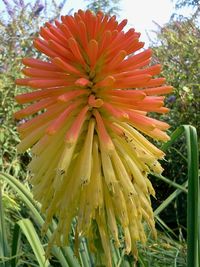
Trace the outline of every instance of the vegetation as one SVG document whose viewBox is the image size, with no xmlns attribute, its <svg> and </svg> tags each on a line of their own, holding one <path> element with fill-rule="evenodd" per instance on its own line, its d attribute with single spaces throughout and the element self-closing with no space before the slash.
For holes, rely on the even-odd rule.
<svg viewBox="0 0 200 267">
<path fill-rule="evenodd" d="M 199 8 L 200 1 L 198 0 L 177 0 L 175 1 L 176 3 L 176 8 L 178 9 L 186 6 L 190 6 Z"/>
<path fill-rule="evenodd" d="M 193 125 L 200 131 L 200 126 L 198 123 L 200 118 L 200 114 L 198 112 L 198 106 L 200 99 L 200 86 L 199 82 L 200 78 L 199 69 L 200 65 L 199 61 L 200 49 L 199 41 L 200 33 L 200 29 L 197 23 L 197 14 L 189 19 L 185 18 L 176 18 L 176 17 L 163 27 L 159 29 L 157 36 L 158 44 L 153 42 L 155 61 L 159 61 L 163 67 L 163 74 L 166 78 L 168 83 L 174 86 L 174 90 L 173 95 L 171 95 L 166 99 L 166 103 L 171 110 L 170 116 L 166 115 L 164 119 L 170 123 L 174 130 L 179 125 L 186 123 Z"/>
<path fill-rule="evenodd" d="M 118 5 L 120 0 L 100 0 L 96 1 L 90 0 L 86 0 L 88 3 L 87 8 L 93 10 L 95 12 L 99 11 L 100 10 L 106 13 L 113 15 L 117 15 L 120 10 L 119 6 Z"/>
<path fill-rule="evenodd" d="M 162 119 L 169 123 L 171 127 L 170 131 L 174 131 L 179 125 L 189 124 L 196 127 L 198 134 L 200 133 L 200 115 L 199 111 L 200 93 L 200 86 L 199 82 L 200 78 L 199 69 L 199 63 L 200 47 L 199 42 L 200 30 L 198 22 L 199 14 L 199 9 L 193 2 L 194 14 L 189 18 L 187 18 L 174 14 L 169 22 L 162 27 L 158 26 L 157 36 L 156 40 L 152 41 L 152 45 L 154 52 L 154 60 L 161 63 L 163 67 L 163 74 L 169 84 L 175 87 L 172 94 L 166 98 L 166 104 L 170 109 L 170 113 L 162 117 Z M 165 170 L 163 174 L 178 183 L 183 183 L 187 178 L 187 169 L 185 165 L 185 144 L 184 140 L 180 139 L 173 148 L 168 151 L 165 162 L 163 164 Z M 181 195 L 175 199 L 177 200 L 167 208 L 162 215 L 162 217 L 167 224 L 178 234 L 181 239 L 186 237 L 186 233 L 187 223 L 186 218 L 187 202 L 183 195 Z M 157 195 L 160 200 L 167 194 L 171 192 L 170 188 L 166 189 L 164 184 L 159 181 L 156 181 Z M 184 5 L 184 1 L 178 1 L 177 3 Z M 177 152 L 181 156 L 177 158 Z"/>
<path fill-rule="evenodd" d="M 161 148 L 168 154 L 162 164 L 165 168 L 164 176 L 155 177 L 152 173 L 152 179 L 157 195 L 157 200 L 152 200 L 154 207 L 158 232 L 158 240 L 153 240 L 149 237 L 147 244 L 139 248 L 139 260 L 136 266 L 160 266 L 164 267 L 173 266 L 183 267 L 188 266 L 198 267 L 197 243 L 200 238 L 197 221 L 198 211 L 198 150 L 197 137 L 195 129 L 200 130 L 198 122 L 200 118 L 198 111 L 199 95 L 199 60 L 200 49 L 199 42 L 200 32 L 197 20 L 199 15 L 199 1 L 177 1 L 177 7 L 192 5 L 196 8 L 192 17 L 188 19 L 176 16 L 165 26 L 157 30 L 157 41 L 152 44 L 155 54 L 155 62 L 159 61 L 163 66 L 163 75 L 167 78 L 167 82 L 175 88 L 173 94 L 166 99 L 166 105 L 171 108 L 171 113 L 161 118 L 173 126 L 170 131 L 172 139 Z M 29 176 L 27 165 L 30 160 L 31 156 L 28 152 L 21 155 L 17 155 L 16 146 L 19 140 L 16 130 L 17 123 L 13 118 L 13 113 L 20 108 L 14 100 L 14 96 L 28 89 L 15 87 L 15 79 L 20 77 L 21 59 L 25 56 L 41 56 L 32 50 L 32 41 L 41 25 L 46 21 L 58 18 L 65 1 L 48 1 L 48 5 L 43 5 L 37 0 L 28 5 L 22 0 L 4 1 L 5 9 L 0 18 L 0 117 L 0 236 L 0 266 L 4 267 L 25 266 L 102 266 L 102 258 L 99 252 L 98 257 L 89 251 L 87 241 L 82 238 L 80 247 L 73 252 L 74 244 L 74 229 L 72 224 L 69 247 L 61 248 L 54 247 L 48 260 L 45 261 L 44 255 L 47 243 L 56 224 L 56 218 L 45 237 L 41 234 L 41 230 L 44 219 L 38 203 L 34 201 L 28 181 Z M 133 266 L 134 257 L 124 255 L 124 248 L 117 250 L 113 248 L 113 258 L 114 266 Z M 118 12 L 117 3 L 120 1 L 90 1 L 89 7 L 96 11 L 103 6 L 107 12 L 112 14 Z M 94 255 L 96 259 L 96 265 L 94 265 Z M 195 127 L 182 125 L 189 124 Z"/>
</svg>

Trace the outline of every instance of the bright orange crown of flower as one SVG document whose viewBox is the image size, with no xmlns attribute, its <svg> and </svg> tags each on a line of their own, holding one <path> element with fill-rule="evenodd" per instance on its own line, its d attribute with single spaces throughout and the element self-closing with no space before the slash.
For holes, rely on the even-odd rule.
<svg viewBox="0 0 200 267">
<path fill-rule="evenodd" d="M 35 198 L 40 201 L 43 211 L 47 214 L 46 227 L 54 215 L 58 217 L 59 223 L 51 242 L 67 244 L 68 234 L 72 219 L 77 216 L 77 233 L 93 240 L 92 225 L 96 221 L 107 259 L 107 266 L 111 265 L 111 259 L 109 247 L 110 235 L 114 240 L 117 247 L 119 245 L 117 221 L 123 229 L 127 254 L 132 250 L 136 256 L 136 244 L 138 240 L 145 242 L 145 234 L 141 223 L 146 220 L 155 234 L 153 215 L 149 195 L 155 193 L 147 176 L 150 171 L 159 173 L 163 170 L 157 160 L 163 158 L 164 153 L 149 142 L 139 131 L 155 139 L 165 141 L 169 138 L 165 132 L 170 125 L 147 116 L 148 112 L 166 113 L 168 109 L 163 107 L 164 99 L 163 94 L 171 93 L 172 87 L 164 85 L 165 78 L 152 78 L 160 73 L 161 69 L 160 65 L 149 66 L 152 53 L 150 49 L 137 53 L 144 45 L 139 39 L 140 35 L 133 28 L 124 33 L 123 29 L 127 21 L 117 22 L 115 16 L 111 17 L 99 12 L 95 15 L 89 9 L 85 12 L 80 10 L 72 16 L 61 16 L 62 22 L 56 20 L 54 25 L 47 23 L 40 31 L 41 38 L 35 38 L 34 47 L 47 56 L 47 60 L 24 58 L 23 62 L 27 67 L 23 69 L 23 73 L 30 78 L 17 79 L 16 84 L 30 87 L 35 91 L 16 96 L 17 101 L 21 104 L 34 103 L 14 114 L 17 120 L 41 112 L 17 128 L 23 141 L 18 145 L 19 151 L 23 151 L 32 146 L 33 157 L 30 167 L 33 174 L 31 181 L 34 186 L 33 191 Z"/>
</svg>

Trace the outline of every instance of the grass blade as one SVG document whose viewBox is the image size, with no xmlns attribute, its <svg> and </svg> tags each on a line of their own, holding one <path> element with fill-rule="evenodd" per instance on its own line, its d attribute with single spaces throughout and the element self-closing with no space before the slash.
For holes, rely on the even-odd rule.
<svg viewBox="0 0 200 267">
<path fill-rule="evenodd" d="M 18 194 L 30 211 L 30 216 L 36 223 L 41 229 L 44 222 L 44 220 L 43 216 L 39 213 L 40 208 L 39 204 L 37 204 L 36 200 L 35 202 L 32 195 L 30 191 L 19 181 L 14 177 L 6 173 L 4 173 L 0 172 L 0 179 L 2 179 L 7 182 L 8 182 L 12 189 L 14 189 Z M 67 266 L 74 267 L 79 267 L 80 265 L 77 259 L 76 259 L 72 250 L 70 247 L 60 248 L 59 248 L 55 246 L 52 249 L 52 254 L 59 260 L 60 264 L 64 267 L 69 267 Z M 47 232 L 47 236 L 49 240 L 52 236 L 53 230 L 56 226 L 56 223 L 54 222 Z"/>
<path fill-rule="evenodd" d="M 200 227 L 197 225 L 200 220 L 200 193 L 198 171 L 198 157 L 199 159 L 198 150 L 198 145 L 196 129 L 192 126 L 188 125 L 183 125 L 174 131 L 174 132 L 171 136 L 171 140 L 162 146 L 162 150 L 165 151 L 184 133 L 185 133 L 187 145 L 187 154 L 188 176 L 188 184 L 187 207 L 187 244 L 188 248 L 187 259 L 187 266 L 189 267 L 193 266 L 195 267 L 200 265 Z M 163 208 L 159 207 L 155 212 L 156 213 L 160 212 Z"/>
<path fill-rule="evenodd" d="M 177 237 L 173 230 L 170 229 L 172 228 L 169 228 L 165 222 L 157 215 L 156 217 L 156 221 L 160 226 L 163 230 L 163 231 L 167 230 L 167 234 L 166 235 L 169 233 L 175 237 L 176 239 Z"/>
<path fill-rule="evenodd" d="M 187 193 L 188 193 L 188 190 L 184 187 L 182 185 L 178 184 L 175 182 L 174 182 L 167 178 L 161 175 L 156 174 L 152 173 L 153 176 L 158 178 L 163 181 L 176 188 L 176 189 L 180 189 L 182 192 Z"/>
<path fill-rule="evenodd" d="M 8 244 L 6 228 L 5 223 L 4 209 L 3 204 L 2 198 L 1 185 L 0 188 L 0 266 L 5 267 L 9 267 L 9 262 L 6 260 L 8 260 L 10 255 L 9 256 L 9 251 Z"/>
<path fill-rule="evenodd" d="M 89 267 L 91 266 L 90 261 L 89 251 L 88 250 L 86 240 L 85 238 L 81 237 L 79 243 L 79 253 L 82 264 L 85 267 Z"/>
<path fill-rule="evenodd" d="M 185 134 L 187 146 L 187 155 L 188 177 L 188 183 L 187 206 L 187 245 L 188 249 L 187 256 L 187 267 L 195 266 L 194 267 L 200 266 L 200 229 L 199 225 L 200 219 L 200 193 L 198 171 L 198 157 L 199 159 L 198 151 L 198 147 L 197 134 L 196 130 L 193 126 L 189 125 L 183 125 L 178 128 L 173 132 L 171 136 L 171 140 L 166 143 L 162 146 L 162 150 L 165 151 L 183 134 Z M 170 202 L 176 195 L 180 189 L 177 189 L 169 198 L 171 199 L 167 199 L 154 211 L 155 215 L 159 213 L 164 209 L 168 202 Z"/>
<path fill-rule="evenodd" d="M 165 150 L 166 152 L 168 148 L 172 146 L 172 145 L 184 132 L 184 128 L 185 127 L 181 126 L 179 127 L 171 134 L 170 139 L 169 141 L 165 143 L 161 146 L 161 150 L 165 152 Z"/>
<path fill-rule="evenodd" d="M 17 222 L 20 227 L 22 232 L 23 232 L 27 239 L 37 259 L 38 263 L 40 267 L 49 267 L 50 265 L 49 261 L 45 258 L 45 252 L 43 248 L 43 246 L 35 230 L 33 225 L 29 219 L 23 219 Z"/>
<path fill-rule="evenodd" d="M 12 244 L 11 255 L 11 267 L 16 267 L 17 265 L 18 257 L 17 255 L 19 251 L 19 247 L 21 234 L 20 228 L 18 224 L 16 223 L 14 227 L 13 234 Z"/>
<path fill-rule="evenodd" d="M 154 210 L 154 215 L 156 216 L 164 210 L 181 192 L 182 194 L 182 189 L 178 189 L 176 190 L 165 199 L 162 203 L 162 204 L 159 205 L 157 209 Z M 188 182 L 187 181 L 182 185 L 180 186 L 184 188 L 187 187 Z"/>
<path fill-rule="evenodd" d="M 192 266 L 196 267 L 200 264 L 198 256 L 199 252 L 199 230 L 198 225 L 199 209 L 198 204 L 199 206 L 199 189 L 198 166 L 198 146 L 196 129 L 191 126 L 184 126 L 185 131 L 186 135 L 187 144 L 188 158 L 188 187 L 187 210 L 187 244 L 188 248 L 187 261 L 187 265 L 188 267 Z"/>
</svg>

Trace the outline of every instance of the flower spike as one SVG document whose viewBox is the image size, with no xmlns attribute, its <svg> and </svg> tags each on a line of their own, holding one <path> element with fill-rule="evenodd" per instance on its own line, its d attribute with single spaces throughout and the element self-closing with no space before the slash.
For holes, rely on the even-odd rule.
<svg viewBox="0 0 200 267">
<path fill-rule="evenodd" d="M 32 148 L 33 156 L 29 168 L 33 175 L 30 181 L 33 186 L 33 194 L 36 200 L 40 202 L 46 218 L 43 230 L 47 231 L 53 217 L 57 217 L 58 224 L 48 245 L 48 252 L 53 245 L 65 246 L 68 242 L 68 236 L 73 218 L 77 218 L 75 247 L 78 243 L 80 235 L 88 238 L 90 246 L 94 248 L 95 240 L 98 235 L 105 253 L 106 266 L 112 267 L 110 239 L 113 239 L 116 247 L 124 246 L 126 254 L 132 253 L 137 259 L 137 241 L 145 243 L 146 239 L 143 223 L 146 222 L 155 238 L 156 234 L 152 208 L 150 201 L 150 195 L 155 196 L 155 192 L 147 175 L 152 171 L 159 174 L 163 171 L 159 161 L 164 158 L 164 153 L 149 141 L 145 136 L 166 142 L 169 138 L 166 132 L 170 125 L 150 117 L 148 112 L 164 113 L 169 111 L 164 106 L 164 95 L 172 92 L 172 87 L 165 84 L 165 79 L 161 77 L 153 77 L 161 72 L 161 65 L 149 65 L 152 55 L 152 49 L 137 52 L 145 45 L 139 41 L 140 34 L 133 29 L 125 32 L 124 28 L 128 20 L 118 23 L 115 16 L 110 17 L 100 12 L 94 14 L 90 10 L 84 11 L 80 10 L 72 16 L 61 16 L 61 22 L 56 20 L 55 25 L 48 23 L 40 29 L 40 37 L 34 39 L 34 47 L 46 56 L 45 60 L 26 58 L 22 60 L 25 67 L 22 72 L 27 77 L 17 79 L 16 84 L 29 87 L 34 91 L 16 96 L 17 103 L 30 105 L 15 113 L 15 118 L 26 120 L 18 128 L 22 141 L 18 146 L 19 152 L 24 152 L 27 148 Z M 123 241 L 119 236 L 119 229 L 123 236 Z"/>
</svg>

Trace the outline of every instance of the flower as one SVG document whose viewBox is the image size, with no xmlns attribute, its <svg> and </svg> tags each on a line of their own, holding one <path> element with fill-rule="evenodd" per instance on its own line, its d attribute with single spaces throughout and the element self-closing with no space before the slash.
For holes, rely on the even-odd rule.
<svg viewBox="0 0 200 267">
<path fill-rule="evenodd" d="M 176 96 L 175 95 L 171 95 L 167 98 L 167 102 L 171 104 L 175 102 L 176 100 Z"/>
<path fill-rule="evenodd" d="M 43 9 L 44 9 L 44 5 L 40 3 L 41 4 L 37 5 L 37 7 L 34 12 L 34 15 L 37 16 L 38 16 Z"/>
<path fill-rule="evenodd" d="M 145 44 L 139 41 L 140 34 L 133 29 L 126 32 L 122 31 L 128 21 L 117 22 L 115 16 L 110 17 L 99 12 L 95 15 L 90 10 L 84 11 L 80 10 L 72 16 L 61 16 L 62 22 L 55 20 L 55 25 L 48 23 L 40 30 L 40 38 L 35 38 L 34 47 L 47 56 L 46 60 L 23 58 L 23 64 L 27 66 L 22 72 L 29 78 L 17 79 L 16 84 L 30 87 L 34 91 L 16 96 L 16 100 L 21 104 L 32 103 L 15 114 L 16 119 L 21 119 L 38 114 L 17 128 L 22 140 L 17 149 L 22 152 L 31 147 L 33 155 L 29 168 L 33 174 L 32 181 L 34 198 L 41 203 L 42 210 L 46 215 L 44 232 L 55 215 L 58 219 L 58 225 L 49 244 L 67 245 L 72 219 L 77 218 L 76 232 L 78 236 L 86 236 L 91 245 L 98 231 L 105 254 L 107 266 L 112 266 L 111 259 L 110 238 L 114 239 L 114 244 L 118 247 L 124 244 L 126 253 L 132 252 L 137 258 L 137 241 L 145 242 L 146 238 L 143 223 L 147 223 L 154 236 L 156 236 L 153 213 L 150 200 L 150 195 L 156 196 L 148 175 L 151 171 L 161 174 L 162 168 L 158 160 L 164 158 L 164 153 L 152 144 L 145 136 L 164 141 L 169 139 L 165 131 L 169 128 L 168 124 L 149 117 L 148 112 L 166 113 L 168 109 L 163 106 L 164 100 L 163 95 L 171 92 L 172 87 L 165 85 L 165 79 L 160 77 L 152 78 L 160 73 L 161 69 L 160 65 L 149 66 L 152 54 L 150 49 L 137 53 Z M 123 243 L 119 237 L 119 226 L 124 236 Z"/>
</svg>

